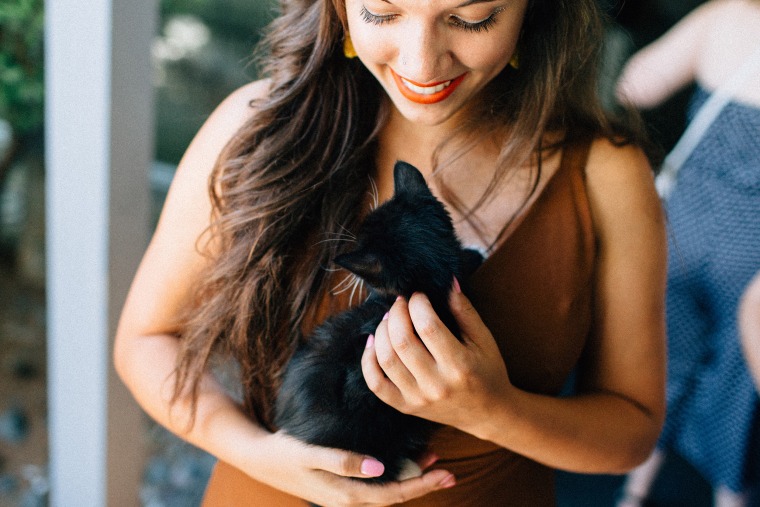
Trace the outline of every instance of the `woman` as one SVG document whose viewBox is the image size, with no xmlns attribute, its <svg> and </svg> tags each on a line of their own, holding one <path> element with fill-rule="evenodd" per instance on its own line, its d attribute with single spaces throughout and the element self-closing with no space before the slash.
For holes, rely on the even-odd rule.
<svg viewBox="0 0 760 507">
<path fill-rule="evenodd" d="M 220 459 L 206 493 L 206 505 L 306 505 L 302 499 L 322 505 L 554 505 L 553 468 L 589 472 L 624 472 L 645 459 L 657 439 L 664 412 L 663 290 L 665 266 L 663 220 L 646 157 L 609 124 L 595 98 L 595 69 L 601 26 L 595 2 L 414 0 L 286 1 L 267 38 L 266 79 L 244 87 L 228 98 L 206 122 L 180 164 L 159 224 L 131 290 L 117 334 L 115 361 L 122 378 L 148 413 L 177 434 Z M 326 315 L 345 307 L 346 302 L 330 293 L 336 281 L 325 268 L 342 245 L 321 239 L 352 229 L 370 206 L 369 188 L 374 185 L 381 201 L 392 193 L 392 167 L 397 158 L 415 164 L 451 211 L 461 240 L 489 256 L 470 281 L 473 301 L 453 290 L 450 303 L 466 339 L 462 345 L 440 323 L 422 294 L 396 303 L 368 346 L 362 364 L 367 385 L 383 400 L 402 411 L 443 423 L 422 463 L 422 476 L 381 486 L 350 479 L 380 475 L 383 465 L 372 457 L 303 445 L 272 428 L 271 413 L 278 375 L 299 339 Z M 228 352 L 239 366 L 243 390 L 242 406 L 231 398 L 208 371 L 213 351 Z M 558 394 L 577 366 L 577 396 L 559 399 Z"/>
<path fill-rule="evenodd" d="M 663 36 L 633 56 L 625 68 L 617 86 L 620 99 L 641 108 L 654 107 L 685 86 L 696 83 L 689 119 L 695 122 L 700 108 L 715 91 L 738 82 L 729 102 L 714 119 L 679 170 L 676 186 L 666 201 L 671 241 L 667 292 L 668 364 L 668 414 L 657 452 L 630 477 L 622 507 L 641 505 L 667 451 L 674 451 L 693 465 L 713 487 L 714 506 L 735 507 L 747 505 L 750 491 L 760 484 L 759 400 L 743 356 L 737 324 L 737 314 L 741 294 L 760 267 L 759 231 L 760 211 L 760 95 L 760 0 L 712 0 L 697 8 Z"/>
</svg>

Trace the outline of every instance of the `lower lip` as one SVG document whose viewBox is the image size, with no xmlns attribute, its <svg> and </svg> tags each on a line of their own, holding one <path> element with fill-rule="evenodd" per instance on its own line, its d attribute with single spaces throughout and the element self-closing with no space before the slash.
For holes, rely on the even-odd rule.
<svg viewBox="0 0 760 507">
<path fill-rule="evenodd" d="M 421 94 L 414 91 L 407 87 L 402 80 L 402 78 L 391 69 L 390 70 L 395 82 L 399 90 L 404 97 L 413 102 L 421 104 L 433 104 L 444 100 L 450 96 L 464 79 L 467 74 L 463 74 L 452 80 L 449 85 L 442 90 L 431 94 Z"/>
</svg>

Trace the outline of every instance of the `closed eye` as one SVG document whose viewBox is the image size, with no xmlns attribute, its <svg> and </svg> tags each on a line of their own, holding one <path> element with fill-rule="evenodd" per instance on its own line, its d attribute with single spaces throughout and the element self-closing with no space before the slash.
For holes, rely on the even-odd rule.
<svg viewBox="0 0 760 507">
<path fill-rule="evenodd" d="M 392 21 L 397 16 L 393 14 L 381 15 L 375 14 L 367 10 L 365 6 L 361 6 L 360 14 L 365 22 L 377 25 L 381 25 L 388 22 Z"/>
<path fill-rule="evenodd" d="M 449 23 L 454 27 L 468 31 L 475 32 L 488 31 L 496 22 L 496 17 L 504 8 L 499 8 L 486 18 L 479 21 L 470 22 L 452 14 L 449 19 Z"/>
</svg>

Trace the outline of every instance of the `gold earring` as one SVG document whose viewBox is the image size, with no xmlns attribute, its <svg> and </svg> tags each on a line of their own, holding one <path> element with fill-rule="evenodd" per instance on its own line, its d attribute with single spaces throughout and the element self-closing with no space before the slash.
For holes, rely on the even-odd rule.
<svg viewBox="0 0 760 507">
<path fill-rule="evenodd" d="M 509 65 L 516 70 L 519 69 L 520 62 L 519 55 L 517 51 L 515 51 L 510 61 L 509 60 Z"/>
<path fill-rule="evenodd" d="M 358 56 L 352 43 L 350 35 L 346 32 L 343 44 L 343 51 L 346 58 L 352 59 Z"/>
</svg>

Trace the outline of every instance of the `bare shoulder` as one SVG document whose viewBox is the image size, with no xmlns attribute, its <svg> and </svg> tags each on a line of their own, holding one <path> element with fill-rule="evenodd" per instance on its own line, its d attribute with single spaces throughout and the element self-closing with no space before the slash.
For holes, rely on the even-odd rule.
<svg viewBox="0 0 760 507">
<path fill-rule="evenodd" d="M 238 131 L 256 113 L 251 103 L 267 94 L 269 85 L 268 81 L 256 81 L 242 87 L 233 92 L 214 110 L 193 139 L 179 164 L 166 201 L 159 225 L 159 236 L 168 228 L 174 235 L 185 229 L 197 233 L 208 224 L 211 208 L 208 196 L 208 185 L 209 177 L 223 149 Z M 189 228 L 181 226 L 193 225 Z"/>
<path fill-rule="evenodd" d="M 613 233 L 643 229 L 649 228 L 655 235 L 665 227 L 661 203 L 654 186 L 654 176 L 646 155 L 637 146 L 629 145 L 618 146 L 606 139 L 598 139 L 593 143 L 586 168 L 587 188 L 597 234 L 603 239 Z"/>
<path fill-rule="evenodd" d="M 180 165 L 180 171 L 187 163 L 189 157 L 191 161 L 196 157 L 210 156 L 215 159 L 227 143 L 235 134 L 256 112 L 251 103 L 265 96 L 269 88 L 269 81 L 261 80 L 244 85 L 233 92 L 214 110 L 196 135 Z"/>
</svg>

